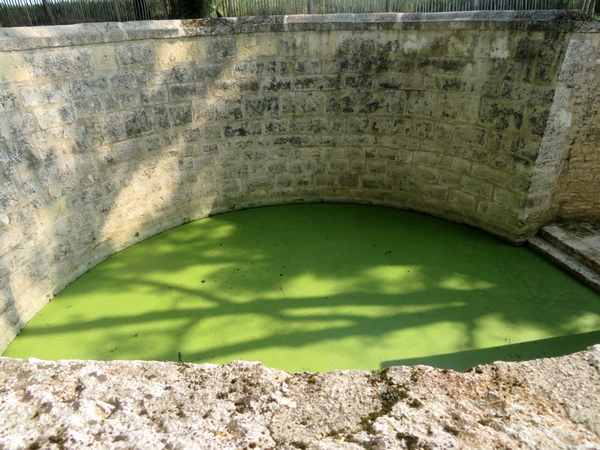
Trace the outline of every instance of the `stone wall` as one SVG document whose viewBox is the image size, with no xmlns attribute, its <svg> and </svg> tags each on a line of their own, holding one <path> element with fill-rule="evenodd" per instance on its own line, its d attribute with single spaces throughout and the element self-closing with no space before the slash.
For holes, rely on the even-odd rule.
<svg viewBox="0 0 600 450">
<path fill-rule="evenodd" d="M 49 299 L 77 277 L 113 253 L 168 228 L 212 214 L 260 205 L 326 201 L 362 202 L 416 210 L 475 226 L 514 242 L 521 242 L 556 212 L 552 195 L 564 160 L 565 114 L 556 101 L 564 92 L 555 89 L 574 23 L 563 13 L 476 13 L 295 16 L 186 22 L 170 21 L 0 30 L 0 351 Z"/>
<path fill-rule="evenodd" d="M 598 82 L 600 75 L 600 28 L 596 22 L 583 24 L 579 32 L 574 34 L 570 41 L 556 93 L 561 92 L 562 115 L 559 119 L 563 123 L 560 141 L 565 158 L 563 166 L 557 172 L 561 174 L 554 198 L 554 208 L 558 210 L 559 217 L 565 219 L 600 220 L 600 86 Z M 559 153 L 558 146 L 554 151 Z"/>
</svg>

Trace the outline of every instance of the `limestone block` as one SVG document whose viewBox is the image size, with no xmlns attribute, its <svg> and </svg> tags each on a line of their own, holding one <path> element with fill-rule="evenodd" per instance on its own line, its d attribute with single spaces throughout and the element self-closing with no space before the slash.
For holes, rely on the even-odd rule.
<svg viewBox="0 0 600 450">
<path fill-rule="evenodd" d="M 154 114 L 157 119 L 158 127 L 161 128 L 169 128 L 175 126 L 179 126 L 188 124 L 192 122 L 192 113 L 191 106 L 187 104 L 163 106 L 158 106 L 154 107 Z M 148 123 L 147 128 L 151 128 L 151 124 Z"/>
<path fill-rule="evenodd" d="M 433 183 L 437 181 L 439 177 L 439 169 L 427 166 L 419 166 L 417 173 L 416 178 L 430 183 Z"/>
<path fill-rule="evenodd" d="M 482 124 L 493 125 L 499 130 L 519 131 L 523 125 L 523 121 L 525 112 L 525 106 L 484 98 L 482 102 L 480 117 L 479 122 Z"/>
<path fill-rule="evenodd" d="M 431 159 L 431 165 L 439 169 L 444 169 L 451 170 L 455 167 L 457 160 L 461 159 L 441 154 L 434 154 Z"/>
<path fill-rule="evenodd" d="M 119 65 L 123 67 L 152 64 L 155 62 L 155 54 L 154 47 L 150 43 L 146 44 L 129 44 L 116 47 L 116 58 Z"/>
<path fill-rule="evenodd" d="M 0 235 L 0 255 L 3 255 L 18 245 L 22 243 L 23 237 L 21 231 L 13 228 L 7 231 L 3 231 Z M 4 194 L 6 187 L 0 186 L 0 191 L 1 189 L 3 194 Z"/>
<path fill-rule="evenodd" d="M 444 186 L 435 185 L 429 184 L 425 184 L 422 188 L 423 195 L 427 198 L 432 200 L 436 202 L 444 202 L 447 200 L 449 192 L 449 188 Z"/>
<path fill-rule="evenodd" d="M 420 69 L 426 68 L 437 73 L 450 75 L 454 74 L 459 75 L 469 75 L 469 73 L 472 69 L 471 63 L 468 59 L 458 58 L 419 58 L 417 64 Z"/>
<path fill-rule="evenodd" d="M 21 54 L 14 52 L 0 52 L 0 83 L 17 82 L 30 79 L 30 76 L 23 58 Z"/>
<path fill-rule="evenodd" d="M 474 163 L 472 169 L 470 172 L 472 176 L 482 180 L 489 181 L 493 182 L 494 185 L 498 186 L 504 186 L 508 185 L 512 177 L 510 173 L 494 169 L 482 164 Z"/>
<path fill-rule="evenodd" d="M 20 174 L 20 175 L 16 181 L 17 186 L 20 192 L 26 197 L 30 197 L 39 192 L 40 188 L 37 179 L 33 173 Z"/>
<path fill-rule="evenodd" d="M 67 91 L 65 88 L 64 83 L 52 83 L 35 86 L 36 87 L 23 87 L 19 89 L 25 106 L 36 106 L 42 104 L 61 102 L 67 101 L 68 96 Z M 71 94 L 73 94 L 72 90 Z"/>
<path fill-rule="evenodd" d="M 243 180 L 244 191 L 262 190 L 267 189 L 271 189 L 274 185 L 274 181 L 272 176 L 262 175 L 264 176 L 254 176 L 246 178 Z"/>
<path fill-rule="evenodd" d="M 0 87 L 0 113 L 3 113 L 15 110 L 20 108 L 20 101 L 14 89 L 11 89 L 7 87 Z"/>
<path fill-rule="evenodd" d="M 467 79 L 462 77 L 454 77 L 435 75 L 430 76 L 425 76 L 424 81 L 424 89 L 431 90 L 438 90 L 448 92 L 465 92 L 467 85 Z"/>
<path fill-rule="evenodd" d="M 510 37 L 499 35 L 493 37 L 490 48 L 490 52 L 489 56 L 492 58 L 496 58 L 503 59 L 509 58 L 510 52 Z"/>
<path fill-rule="evenodd" d="M 309 38 L 307 34 L 294 34 L 290 36 L 281 37 L 279 40 L 279 49 L 278 54 L 282 56 L 297 56 L 306 54 L 308 52 L 309 44 L 308 46 Z"/>
<path fill-rule="evenodd" d="M 448 40 L 447 45 L 447 52 L 449 56 L 472 57 L 476 48 L 478 44 L 481 40 L 479 36 L 469 34 L 457 33 L 451 36 Z"/>
<path fill-rule="evenodd" d="M 225 69 L 224 65 L 218 64 L 206 64 L 208 65 L 195 66 L 191 68 L 192 76 L 193 81 L 206 83 L 214 80 L 220 77 L 223 73 Z"/>
<path fill-rule="evenodd" d="M 206 59 L 206 55 L 205 44 L 203 40 L 196 38 L 173 41 L 158 41 L 154 43 L 154 51 L 156 62 L 160 67 L 167 66 L 171 66 L 178 63 L 185 62 L 199 62 Z"/>
<path fill-rule="evenodd" d="M 414 116 L 421 116 L 428 117 L 437 116 L 439 113 L 439 105 L 440 99 L 439 94 L 435 92 L 419 91 L 411 91 L 408 96 L 407 103 L 407 114 Z"/>
<path fill-rule="evenodd" d="M 354 113 L 357 107 L 357 95 L 351 92 L 351 93 L 341 95 L 336 93 L 326 97 L 325 113 Z M 299 103 L 301 108 L 307 110 L 309 109 L 302 105 L 307 101 L 303 100 L 295 103 Z M 290 112 L 295 112 L 298 108 L 292 107 Z M 298 95 L 292 92 L 291 96 L 296 96 Z M 313 105 L 313 101 L 307 104 Z M 285 102 L 284 107 L 285 109 Z"/>
<path fill-rule="evenodd" d="M 552 100 L 555 92 L 554 88 L 539 87 L 535 85 L 529 84 L 505 82 L 502 87 L 502 91 L 501 93 L 502 97 L 510 101 L 515 101 L 529 103 L 549 104 Z"/>
<path fill-rule="evenodd" d="M 264 77 L 261 81 L 261 86 L 264 91 L 271 91 L 275 92 L 282 91 L 290 91 L 292 88 L 293 79 L 289 77 Z"/>
<path fill-rule="evenodd" d="M 329 75 L 321 76 L 317 75 L 305 76 L 300 75 L 296 77 L 293 83 L 293 87 L 294 91 L 311 90 L 326 90 L 339 89 L 341 85 L 341 77 L 338 75 Z"/>
<path fill-rule="evenodd" d="M 394 185 L 393 179 L 383 174 L 381 175 L 363 175 L 361 178 L 361 186 L 366 189 L 391 190 Z"/>
<path fill-rule="evenodd" d="M 224 126 L 224 134 L 226 138 L 230 138 L 238 136 L 243 136 L 258 135 L 262 134 L 262 122 L 242 122 L 237 124 L 229 125 Z"/>
<path fill-rule="evenodd" d="M 20 330 L 24 327 L 25 323 L 16 313 L 13 308 L 2 307 L 3 314 L 0 314 L 0 328 L 3 332 L 0 335 L 0 348 L 6 348 L 18 334 Z"/>
<path fill-rule="evenodd" d="M 474 210 L 476 206 L 476 201 L 474 197 L 459 190 L 451 189 L 448 199 L 449 202 L 454 204 L 464 211 Z"/>
<path fill-rule="evenodd" d="M 504 221 L 508 213 L 508 209 L 504 206 L 497 203 L 483 200 L 479 202 L 477 206 L 477 212 L 481 215 L 486 219 L 500 222 Z"/>
<path fill-rule="evenodd" d="M 92 77 L 88 77 L 71 81 L 70 86 L 70 93 L 73 98 L 96 95 L 108 92 L 110 89 L 109 81 L 107 77 L 102 75 L 103 76 Z"/>
<path fill-rule="evenodd" d="M 326 33 L 308 33 L 308 55 L 317 55 L 321 57 L 329 57 L 337 55 L 338 52 L 340 35 L 339 32 L 330 32 Z"/>
<path fill-rule="evenodd" d="M 111 112 L 115 110 L 117 102 L 113 94 L 107 94 L 94 97 L 87 97 L 73 101 L 73 109 L 77 118 L 83 118 L 92 116 L 101 113 Z"/>
<path fill-rule="evenodd" d="M 543 38 L 537 38 L 534 34 L 517 40 L 515 51 L 515 59 L 520 60 L 531 60 L 538 58 L 545 63 L 550 64 L 558 59 L 564 51 L 566 47 L 565 36 L 559 36 L 557 40 L 550 41 Z"/>
<path fill-rule="evenodd" d="M 328 123 L 327 119 L 323 118 L 316 118 L 310 120 L 307 125 L 307 131 L 313 134 L 328 133 Z"/>
<path fill-rule="evenodd" d="M 109 77 L 111 88 L 119 90 L 125 90 L 133 88 L 138 88 L 145 87 L 149 81 L 148 72 L 144 71 L 140 71 L 134 72 L 130 71 L 126 71 L 121 73 L 118 73 Z"/>
<path fill-rule="evenodd" d="M 237 56 L 236 42 L 234 38 L 214 38 L 206 41 L 206 53 L 207 59 L 211 60 L 228 58 L 232 58 Z"/>
<path fill-rule="evenodd" d="M 546 106 L 535 106 L 530 109 L 528 116 L 527 124 L 531 134 L 535 136 L 543 137 L 546 130 L 546 126 L 548 122 L 548 118 L 550 115 L 550 109 Z"/>
<path fill-rule="evenodd" d="M 456 172 L 445 170 L 440 171 L 439 182 L 442 185 L 448 187 L 456 187 L 460 186 L 462 175 Z"/>
<path fill-rule="evenodd" d="M 454 140 L 457 142 L 464 142 L 475 145 L 483 146 L 485 142 L 486 129 L 470 126 L 461 126 L 456 127 L 455 131 Z"/>
<path fill-rule="evenodd" d="M 204 84 L 179 84 L 177 85 L 171 85 L 169 89 L 170 99 L 173 101 L 178 101 L 201 98 L 207 96 L 208 92 L 208 87 Z"/>
<path fill-rule="evenodd" d="M 48 50 L 32 53 L 27 53 L 23 54 L 29 74 L 34 78 L 49 77 L 56 77 L 70 75 L 75 75 L 92 71 L 94 67 L 91 49 L 70 49 L 68 50 Z"/>
<path fill-rule="evenodd" d="M 433 137 L 434 131 L 434 122 L 426 120 L 413 120 L 412 127 L 412 135 L 417 137 L 429 139 Z"/>
<path fill-rule="evenodd" d="M 137 139 L 131 139 L 129 140 L 116 143 L 114 147 L 113 153 L 115 160 L 120 161 L 124 160 L 138 157 L 142 155 L 142 147 Z"/>
<path fill-rule="evenodd" d="M 243 103 L 241 99 L 221 99 L 217 98 L 204 101 L 198 101 L 194 102 L 194 112 L 197 120 L 206 121 L 227 121 L 241 119 L 244 117 Z"/>
<path fill-rule="evenodd" d="M 354 132 L 362 133 L 367 131 L 369 127 L 370 123 L 370 118 L 365 116 L 361 117 L 353 116 L 348 119 L 347 124 L 349 131 Z"/>
<path fill-rule="evenodd" d="M 367 173 L 382 174 L 386 174 L 388 171 L 388 165 L 387 161 L 369 161 L 367 164 Z"/>
<path fill-rule="evenodd" d="M 421 198 L 423 190 L 423 184 L 417 180 L 412 176 L 408 176 L 399 182 L 398 186 L 399 190 L 400 190 L 410 195 L 414 198 L 418 198 L 420 203 L 422 200 Z"/>
<path fill-rule="evenodd" d="M 412 56 L 420 55 L 425 56 L 436 55 L 445 53 L 447 48 L 447 37 L 442 33 L 424 33 L 412 31 L 406 34 L 402 43 L 402 50 L 404 54 Z"/>
<path fill-rule="evenodd" d="M 94 66 L 96 70 L 109 70 L 117 68 L 117 61 L 115 53 L 115 46 L 92 46 L 92 55 Z"/>
<path fill-rule="evenodd" d="M 596 56 L 600 47 L 600 46 L 587 36 L 575 36 L 570 40 L 565 57 L 565 64 L 569 64 L 573 62 L 579 64 L 592 61 Z"/>
<path fill-rule="evenodd" d="M 247 92 L 251 92 L 256 93 L 260 90 L 260 84 L 258 80 L 243 80 L 220 79 L 214 82 L 214 86 L 218 93 L 217 95 L 242 96 Z"/>
<path fill-rule="evenodd" d="M 276 35 L 264 34 L 259 35 L 255 34 L 241 34 L 236 37 L 236 41 L 237 55 L 241 60 L 273 56 L 278 55 L 279 45 L 279 40 Z"/>
<path fill-rule="evenodd" d="M 34 111 L 39 126 L 44 129 L 61 126 L 73 122 L 74 118 L 71 108 L 65 105 L 53 107 L 36 108 Z"/>
<path fill-rule="evenodd" d="M 261 98 L 249 99 L 245 101 L 245 109 L 247 117 L 251 118 L 258 117 L 268 116 L 279 115 L 279 101 L 278 97 L 274 96 L 266 96 Z"/>
<path fill-rule="evenodd" d="M 455 121 L 473 123 L 477 123 L 479 116 L 479 96 L 468 95 L 457 93 L 443 93 L 440 98 L 440 102 L 441 110 L 440 114 L 441 118 Z M 445 134 L 449 136 L 450 132 Z"/>
<path fill-rule="evenodd" d="M 558 110 L 560 111 L 551 112 L 548 117 L 547 127 L 546 128 L 545 135 L 549 137 L 555 137 L 559 136 L 564 133 L 568 132 L 571 126 L 572 122 L 572 113 L 568 111 L 564 110 Z"/>
<path fill-rule="evenodd" d="M 9 141 L 23 139 L 36 130 L 34 118 L 31 114 L 26 113 L 24 114 L 13 114 L 3 118 L 0 122 L 0 138 Z"/>
</svg>

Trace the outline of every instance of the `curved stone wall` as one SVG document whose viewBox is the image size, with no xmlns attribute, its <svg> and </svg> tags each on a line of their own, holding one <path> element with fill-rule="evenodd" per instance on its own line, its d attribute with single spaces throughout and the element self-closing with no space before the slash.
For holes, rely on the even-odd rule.
<svg viewBox="0 0 600 450">
<path fill-rule="evenodd" d="M 565 157 L 562 146 L 542 145 L 565 134 L 554 92 L 574 24 L 562 13 L 476 13 L 307 16 L 85 25 L 0 30 L 0 351 L 47 301 L 71 281 L 113 253 L 168 228 L 213 214 L 247 207 L 298 202 L 361 202 L 411 209 L 466 223 L 514 242 L 521 242 L 556 212 L 552 195 Z"/>
</svg>

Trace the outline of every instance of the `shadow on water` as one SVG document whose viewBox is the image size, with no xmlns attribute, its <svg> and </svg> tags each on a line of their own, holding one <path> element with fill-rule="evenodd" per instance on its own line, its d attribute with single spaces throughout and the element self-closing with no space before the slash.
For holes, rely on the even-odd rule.
<svg viewBox="0 0 600 450">
<path fill-rule="evenodd" d="M 264 364 L 291 371 L 319 371 L 354 368 L 374 369 L 396 364 L 428 364 L 460 370 L 496 360 L 519 360 L 570 353 L 600 341 L 600 296 L 524 247 L 515 248 L 473 229 L 419 214 L 368 206 L 319 204 L 274 207 L 223 214 L 162 233 L 107 260 L 69 286 L 41 311 L 6 351 L 5 356 L 47 358 L 178 360 L 223 363 L 236 359 L 259 360 Z"/>
<path fill-rule="evenodd" d="M 383 361 L 379 367 L 383 368 L 400 365 L 429 365 L 441 368 L 448 368 L 460 371 L 482 364 L 490 364 L 496 361 L 521 361 L 539 358 L 557 357 L 576 352 L 600 342 L 600 331 L 538 340 L 490 348 L 463 351 L 454 353 L 398 360 Z"/>
</svg>

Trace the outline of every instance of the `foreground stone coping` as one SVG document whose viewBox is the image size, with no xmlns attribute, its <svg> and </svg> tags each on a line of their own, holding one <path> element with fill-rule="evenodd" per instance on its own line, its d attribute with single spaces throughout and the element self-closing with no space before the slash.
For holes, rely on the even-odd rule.
<svg viewBox="0 0 600 450">
<path fill-rule="evenodd" d="M 462 373 L 425 366 L 399 366 L 377 371 L 348 370 L 325 373 L 290 373 L 268 368 L 259 363 L 236 361 L 226 365 L 131 361 L 49 361 L 0 358 L 0 449 L 36 448 L 205 448 L 209 449 L 260 448 L 360 449 L 365 448 L 488 448 L 585 449 L 600 448 L 600 344 L 585 351 L 562 357 L 513 363 L 500 362 L 475 368 Z"/>
<path fill-rule="evenodd" d="M 13 28 L 0 28 L 0 51 L 10 51 L 148 39 L 163 39 L 209 35 L 300 31 L 398 29 L 438 30 L 441 22 L 446 30 L 450 22 L 450 29 L 525 29 L 533 31 L 543 31 L 566 32 L 581 28 L 591 32 L 596 32 L 598 27 L 579 23 L 586 18 L 578 11 L 546 10 L 548 11 L 478 11 L 435 13 L 389 13 L 355 14 L 297 15 L 185 20 L 177 20 L 126 22 L 121 23 L 111 22 L 68 25 Z"/>
</svg>

